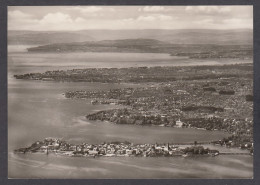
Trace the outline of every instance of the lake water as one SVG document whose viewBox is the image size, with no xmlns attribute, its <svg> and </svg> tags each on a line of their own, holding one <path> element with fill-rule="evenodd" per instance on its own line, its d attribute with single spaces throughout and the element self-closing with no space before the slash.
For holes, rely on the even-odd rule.
<svg viewBox="0 0 260 185">
<path fill-rule="evenodd" d="M 52 155 L 28 154 L 12 154 L 14 149 L 30 145 L 34 141 L 43 139 L 47 137 L 59 137 L 72 143 L 86 142 L 91 143 L 100 143 L 106 141 L 129 141 L 135 143 L 150 143 L 185 142 L 217 140 L 229 135 L 219 131 L 209 131 L 193 129 L 184 129 L 147 126 L 117 125 L 106 122 L 91 122 L 85 119 L 85 115 L 98 110 L 115 108 L 111 105 L 91 105 L 89 100 L 77 100 L 65 99 L 61 94 L 67 91 L 78 90 L 93 90 L 140 86 L 136 84 L 112 84 L 90 83 L 67 83 L 32 81 L 17 80 L 13 78 L 13 74 L 19 74 L 31 72 L 43 72 L 47 70 L 95 67 L 104 67 L 155 66 L 162 65 L 195 64 L 188 59 L 172 57 L 165 54 L 119 54 L 106 53 L 48 54 L 31 54 L 16 51 L 8 54 L 8 169 L 8 178 L 253 178 L 253 158 L 249 156 L 229 156 L 180 158 L 134 158 L 130 157 L 108 158 L 75 158 Z M 219 148 L 222 150 L 233 151 L 238 149 Z M 212 61 L 204 61 L 209 64 Z"/>
</svg>

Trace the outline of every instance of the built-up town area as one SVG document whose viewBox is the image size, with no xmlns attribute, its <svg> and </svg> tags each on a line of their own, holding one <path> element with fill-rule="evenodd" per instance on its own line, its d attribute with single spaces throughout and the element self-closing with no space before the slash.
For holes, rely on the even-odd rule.
<svg viewBox="0 0 260 185">
<path fill-rule="evenodd" d="M 91 144 L 83 143 L 78 145 L 72 144 L 67 143 L 67 142 L 60 139 L 54 138 L 45 138 L 44 141 L 38 141 L 32 144 L 30 147 L 18 149 L 14 151 L 18 153 L 35 152 L 39 152 L 48 154 L 53 153 L 60 155 L 75 156 L 86 156 L 84 157 L 93 156 L 91 157 L 101 156 L 110 157 L 119 156 L 123 157 L 124 156 L 131 157 L 129 156 L 144 157 L 162 157 L 160 156 L 169 157 L 178 156 L 201 155 L 207 155 L 214 156 L 219 155 L 219 150 L 211 150 L 198 145 L 194 146 L 179 146 L 167 143 L 168 144 L 135 144 L 127 142 L 116 142 L 97 144 Z"/>
<path fill-rule="evenodd" d="M 78 81 L 112 83 L 143 83 L 142 87 L 134 88 L 111 89 L 106 91 L 79 91 L 65 92 L 65 98 L 87 99 L 93 104 L 114 104 L 121 105 L 121 108 L 99 111 L 85 116 L 90 120 L 95 120 L 108 121 L 117 124 L 154 125 L 172 127 L 195 128 L 209 130 L 221 130 L 230 133 L 231 136 L 212 143 L 223 145 L 229 147 L 239 147 L 243 149 L 248 149 L 253 153 L 253 64 L 234 64 L 232 65 L 206 66 L 150 67 L 128 68 L 81 69 L 64 71 L 51 71 L 43 73 L 34 73 L 14 76 L 19 79 L 45 80 L 66 81 Z M 141 146 L 152 148 L 152 145 L 135 145 L 136 156 Z M 107 149 L 108 145 L 104 144 L 101 148 Z M 165 147 L 170 151 L 169 146 L 162 147 L 164 152 Z M 126 146 L 118 144 L 116 147 Z M 178 147 L 175 151 L 179 151 Z"/>
</svg>

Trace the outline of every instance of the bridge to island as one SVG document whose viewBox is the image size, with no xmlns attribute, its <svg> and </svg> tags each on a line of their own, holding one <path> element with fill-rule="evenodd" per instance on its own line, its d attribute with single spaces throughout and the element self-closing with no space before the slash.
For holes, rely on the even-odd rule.
<svg viewBox="0 0 260 185">
<path fill-rule="evenodd" d="M 222 152 L 224 153 L 219 153 L 219 155 L 253 155 L 250 153 L 240 153 L 242 152 L 238 153 L 232 152 L 233 153 L 229 152 Z"/>
</svg>

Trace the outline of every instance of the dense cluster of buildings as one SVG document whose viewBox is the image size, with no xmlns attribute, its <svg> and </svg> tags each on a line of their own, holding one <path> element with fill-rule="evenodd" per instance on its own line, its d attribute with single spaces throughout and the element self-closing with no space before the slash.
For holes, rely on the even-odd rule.
<svg viewBox="0 0 260 185">
<path fill-rule="evenodd" d="M 182 146 L 178 146 L 171 144 L 138 144 L 134 145 L 133 143 L 125 142 L 117 142 L 97 144 L 91 144 L 83 143 L 78 145 L 70 144 L 62 140 L 55 138 L 47 138 L 42 141 L 38 141 L 32 144 L 30 147 L 17 149 L 15 152 L 23 153 L 30 152 L 40 152 L 48 154 L 53 153 L 64 155 L 73 156 L 104 156 L 108 157 L 117 156 L 124 156 L 147 157 L 156 157 L 163 156 L 168 157 L 172 156 L 193 155 L 212 155 L 214 156 L 219 154 L 219 150 L 211 150 L 202 146 L 195 146 L 195 145 L 187 147 Z"/>
<path fill-rule="evenodd" d="M 248 79 L 234 79 L 205 80 L 200 80 L 165 83 L 139 88 L 135 88 L 115 89 L 107 91 L 98 91 L 90 92 L 86 91 L 68 92 L 65 95 L 70 98 L 91 98 L 93 104 L 103 103 L 124 105 L 124 108 L 120 108 L 102 111 L 87 115 L 87 119 L 94 120 L 109 121 L 118 124 L 156 125 L 174 127 L 190 127 L 211 130 L 221 130 L 226 131 L 240 138 L 240 140 L 233 141 L 235 146 L 240 145 L 242 146 L 253 142 L 253 102 L 247 99 L 248 94 L 252 94 L 252 81 Z M 231 94 L 223 94 L 218 92 L 227 90 L 235 92 Z"/>
<path fill-rule="evenodd" d="M 131 116 L 148 118 L 149 117 L 152 119 L 156 117 L 160 117 L 157 122 L 163 122 L 162 118 L 166 118 L 169 122 L 173 121 L 175 123 L 178 118 L 184 119 L 188 121 L 195 120 L 191 123 L 195 124 L 194 121 L 201 122 L 201 118 L 205 119 L 209 122 L 216 123 L 218 124 L 219 119 L 227 121 L 231 119 L 234 122 L 243 122 L 252 123 L 252 115 L 253 101 L 246 101 L 246 95 L 252 92 L 252 86 L 249 81 L 243 80 L 242 79 L 234 80 L 230 79 L 224 81 L 230 83 L 235 94 L 231 95 L 224 95 L 220 94 L 216 91 L 210 92 L 204 90 L 203 86 L 214 83 L 216 82 L 194 81 L 185 84 L 181 83 L 162 84 L 160 85 L 147 87 L 137 88 L 114 89 L 107 91 L 77 91 L 64 93 L 66 97 L 69 98 L 91 99 L 93 104 L 98 104 L 100 103 L 125 105 L 128 110 L 122 109 L 109 110 L 105 112 L 101 111 L 103 119 L 115 117 L 120 118 L 120 116 Z M 237 83 L 244 84 L 236 88 L 235 84 L 239 84 Z M 215 84 L 215 89 L 222 88 Z M 98 115 L 94 112 L 93 117 Z M 170 119 L 174 117 L 174 121 Z"/>
</svg>

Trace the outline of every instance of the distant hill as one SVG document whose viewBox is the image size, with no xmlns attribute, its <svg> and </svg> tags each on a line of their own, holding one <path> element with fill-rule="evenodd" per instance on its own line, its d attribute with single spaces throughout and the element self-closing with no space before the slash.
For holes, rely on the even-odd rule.
<svg viewBox="0 0 260 185">
<path fill-rule="evenodd" d="M 25 31 L 9 31 L 8 34 L 8 44 L 11 45 L 40 45 L 57 43 L 66 42 L 64 43 L 74 42 L 91 41 L 96 40 L 84 33 L 70 32 L 45 32 Z"/>
<path fill-rule="evenodd" d="M 113 40 L 105 40 L 93 42 L 85 42 L 88 44 L 104 45 L 109 46 L 114 46 L 118 47 L 123 46 L 147 46 L 156 45 L 160 45 L 171 44 L 166 42 L 165 42 L 154 39 L 148 39 L 137 38 L 133 39 L 129 39 Z"/>
<path fill-rule="evenodd" d="M 30 52 L 80 52 L 78 51 L 85 52 L 123 52 L 152 53 L 162 53 L 164 52 L 160 49 L 171 45 L 172 44 L 166 42 L 160 41 L 153 39 L 143 39 L 139 38 L 141 39 L 130 39 L 114 40 L 92 41 L 83 42 L 63 43 L 59 43 L 39 46 L 37 47 L 28 48 L 29 53 Z"/>
<path fill-rule="evenodd" d="M 149 29 L 147 30 L 92 30 L 78 31 L 85 33 L 90 36 L 98 40 L 108 40 L 125 39 L 144 38 L 149 39 L 153 39 L 170 42 L 174 44 L 208 44 L 231 45 L 238 45 L 236 44 L 245 45 L 249 45 L 253 43 L 253 31 L 249 29 L 227 30 L 203 30 L 205 29 L 195 30 L 197 29 L 192 30 L 188 29 L 184 30 L 159 30 L 161 29 L 155 30 Z"/>
<path fill-rule="evenodd" d="M 8 31 L 8 44 L 36 45 L 41 45 L 57 43 L 83 42 L 88 41 L 116 40 L 133 39 L 139 38 L 146 39 L 154 39 L 160 41 L 164 41 L 169 42 L 173 44 L 206 44 L 229 45 L 253 45 L 253 30 L 248 29 L 226 30 L 212 30 L 196 29 L 172 30 L 150 29 L 145 29 L 143 30 L 92 30 L 70 31 L 53 31 L 49 32 L 43 31 Z"/>
</svg>

